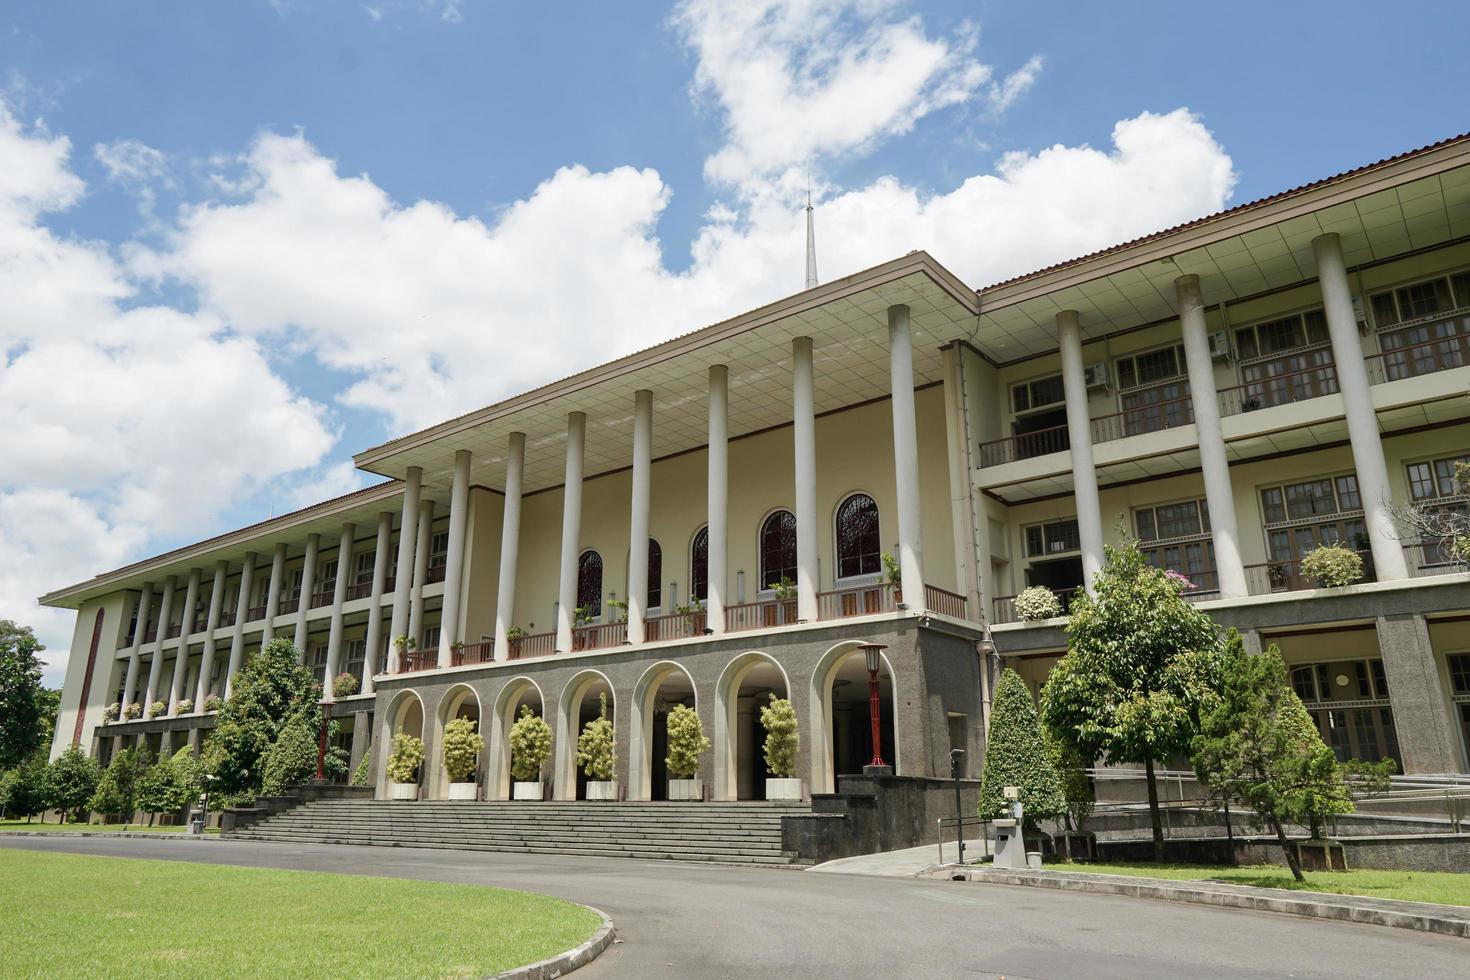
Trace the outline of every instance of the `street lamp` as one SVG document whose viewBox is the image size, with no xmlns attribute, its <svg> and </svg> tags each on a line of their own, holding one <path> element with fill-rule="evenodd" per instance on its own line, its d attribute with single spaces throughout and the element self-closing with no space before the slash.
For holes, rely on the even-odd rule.
<svg viewBox="0 0 1470 980">
<path fill-rule="evenodd" d="M 327 743 L 329 703 L 324 700 L 320 703 L 321 713 L 316 778 L 317 782 L 325 782 L 325 770 L 324 763 Z"/>
<path fill-rule="evenodd" d="M 864 652 L 869 679 L 869 699 L 871 734 L 873 753 L 872 759 L 864 768 L 864 775 L 892 775 L 892 769 L 881 757 L 881 736 L 880 701 L 877 675 L 881 664 L 881 652 L 887 648 L 884 644 L 866 643 L 860 646 Z"/>
</svg>

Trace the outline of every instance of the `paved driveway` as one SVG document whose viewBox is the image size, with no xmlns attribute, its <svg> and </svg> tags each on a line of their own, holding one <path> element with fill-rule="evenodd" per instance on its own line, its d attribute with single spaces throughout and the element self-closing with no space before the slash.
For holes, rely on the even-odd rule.
<svg viewBox="0 0 1470 980">
<path fill-rule="evenodd" d="M 498 885 L 542 892 L 598 906 L 613 917 L 623 941 L 577 975 L 580 980 L 607 977 L 942 977 L 1003 975 L 1007 977 L 1327 977 L 1464 976 L 1470 967 L 1470 943 L 1411 931 L 1103 896 L 936 881 L 610 859 L 590 859 L 413 849 L 213 841 L 209 842 L 57 837 L 0 839 L 0 846 L 94 854 L 329 871 Z"/>
</svg>

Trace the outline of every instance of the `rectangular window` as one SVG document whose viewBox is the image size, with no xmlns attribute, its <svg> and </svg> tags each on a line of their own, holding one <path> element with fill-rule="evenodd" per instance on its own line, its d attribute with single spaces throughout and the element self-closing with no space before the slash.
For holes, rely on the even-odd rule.
<svg viewBox="0 0 1470 980">
<path fill-rule="evenodd" d="M 1407 471 L 1411 498 L 1415 500 L 1422 500 L 1438 496 L 1436 483 L 1431 462 L 1408 464 Z"/>
<path fill-rule="evenodd" d="M 353 585 L 368 585 L 372 583 L 375 567 L 376 555 L 375 551 L 370 551 L 356 555 L 354 561 L 354 574 Z"/>
<path fill-rule="evenodd" d="M 1174 345 L 1160 349 L 1117 358 L 1115 362 L 1119 387 L 1124 390 L 1184 376 L 1185 359 L 1182 345 Z"/>
<path fill-rule="evenodd" d="M 1080 550 L 1080 538 L 1077 521 L 1074 519 L 1027 527 L 1024 531 L 1027 557 L 1041 557 Z"/>
<path fill-rule="evenodd" d="M 1062 376 L 1058 374 L 1043 378 L 1015 384 L 1012 388 L 1013 412 L 1020 413 L 1064 403 L 1065 399 L 1065 391 Z"/>
<path fill-rule="evenodd" d="M 288 600 L 299 600 L 301 596 L 301 591 L 304 574 L 303 569 L 298 568 L 288 574 L 288 586 L 285 597 Z"/>
<path fill-rule="evenodd" d="M 1457 695 L 1470 694 L 1470 654 L 1454 654 L 1447 658 L 1451 677 L 1453 693 Z"/>
<path fill-rule="evenodd" d="M 426 627 L 424 633 L 425 639 L 421 649 L 426 650 L 433 650 L 438 648 L 440 639 L 441 629 L 438 625 L 430 627 Z"/>
<path fill-rule="evenodd" d="M 448 536 L 448 531 L 441 531 L 432 535 L 430 546 L 429 567 L 437 567 L 445 565 L 447 560 Z"/>
<path fill-rule="evenodd" d="M 337 577 L 338 561 L 334 558 L 323 563 L 320 570 L 320 575 L 316 589 L 317 594 L 328 593 L 334 591 Z"/>
</svg>

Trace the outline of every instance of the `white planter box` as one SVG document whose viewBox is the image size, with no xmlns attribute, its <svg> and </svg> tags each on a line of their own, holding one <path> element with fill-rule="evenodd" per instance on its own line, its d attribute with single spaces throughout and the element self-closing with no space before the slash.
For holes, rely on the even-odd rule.
<svg viewBox="0 0 1470 980">
<path fill-rule="evenodd" d="M 402 783 L 392 782 L 389 787 L 390 791 L 390 800 L 403 801 L 413 801 L 417 799 L 418 793 L 418 786 L 414 783 Z"/>
<path fill-rule="evenodd" d="M 797 801 L 802 800 L 802 781 L 798 778 L 767 778 L 766 783 L 766 800 Z"/>
<path fill-rule="evenodd" d="M 522 801 L 542 801 L 542 784 L 538 781 L 513 781 L 512 799 Z"/>
<path fill-rule="evenodd" d="M 668 800 L 673 801 L 703 801 L 702 783 L 696 778 L 690 779 L 670 779 L 668 785 Z"/>
<path fill-rule="evenodd" d="M 477 799 L 477 791 L 478 787 L 475 782 L 453 782 L 449 784 L 448 795 L 448 800 L 472 801 Z"/>
<path fill-rule="evenodd" d="M 618 797 L 618 783 L 614 780 L 605 781 L 589 780 L 586 784 L 586 800 L 616 801 Z"/>
</svg>

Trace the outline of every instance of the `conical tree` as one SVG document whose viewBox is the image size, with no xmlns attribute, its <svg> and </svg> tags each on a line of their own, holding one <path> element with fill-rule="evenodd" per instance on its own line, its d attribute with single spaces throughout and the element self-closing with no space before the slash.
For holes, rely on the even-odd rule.
<svg viewBox="0 0 1470 980">
<path fill-rule="evenodd" d="M 1004 795 L 1006 786 L 1019 787 L 1026 829 L 1034 830 L 1038 821 L 1062 816 L 1067 808 L 1061 782 L 1047 753 L 1035 704 L 1024 681 L 1014 670 L 1007 669 L 1002 673 L 994 696 L 980 792 L 979 815 L 991 819 L 1009 814 L 1009 804 Z"/>
</svg>

